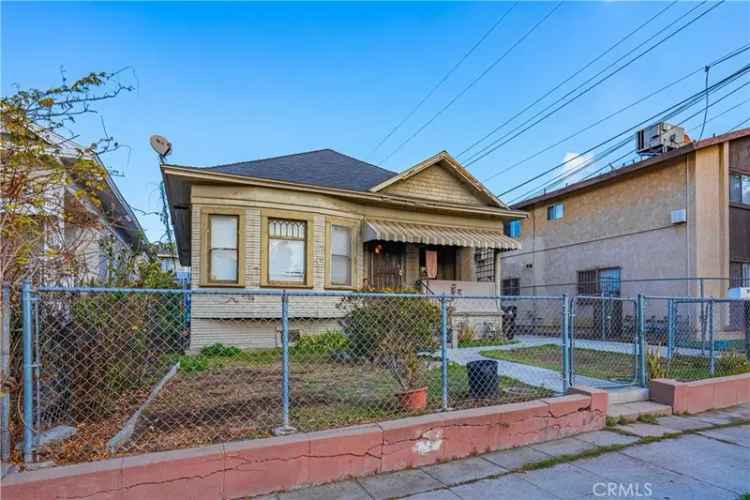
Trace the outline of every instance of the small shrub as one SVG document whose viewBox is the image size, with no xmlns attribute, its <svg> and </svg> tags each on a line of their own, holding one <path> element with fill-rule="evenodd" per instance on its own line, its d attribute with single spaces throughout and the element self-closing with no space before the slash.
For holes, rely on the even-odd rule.
<svg viewBox="0 0 750 500">
<path fill-rule="evenodd" d="M 211 357 L 233 357 L 239 355 L 242 351 L 238 347 L 230 346 L 226 346 L 221 343 L 216 343 L 204 347 L 200 350 L 200 354 L 204 356 Z"/>
<path fill-rule="evenodd" d="M 347 349 L 349 343 L 348 339 L 341 331 L 330 330 L 319 334 L 302 336 L 296 343 L 293 348 L 294 353 L 316 353 L 329 354 Z"/>
<path fill-rule="evenodd" d="M 191 373 L 200 372 L 208 369 L 208 359 L 203 355 L 196 356 L 184 356 L 180 357 L 180 371 L 187 373 Z"/>
<path fill-rule="evenodd" d="M 458 341 L 459 345 L 469 343 L 475 339 L 475 329 L 472 324 L 466 323 L 462 327 L 458 335 Z"/>
<path fill-rule="evenodd" d="M 435 303 L 418 298 L 404 297 L 365 297 L 354 299 L 348 303 L 350 307 L 344 321 L 352 356 L 370 360 L 386 368 L 403 390 L 411 390 L 423 385 L 427 366 L 425 360 L 420 357 L 420 353 L 432 351 L 436 346 L 436 337 L 440 322 L 440 309 Z"/>
<path fill-rule="evenodd" d="M 661 354 L 661 346 L 657 345 L 652 348 L 649 348 L 647 354 L 647 363 L 648 375 L 650 379 L 667 378 L 668 370 L 663 361 Z"/>
<path fill-rule="evenodd" d="M 722 376 L 735 375 L 750 372 L 750 363 L 743 354 L 736 351 L 732 351 L 719 357 L 716 361 L 716 372 Z"/>
</svg>

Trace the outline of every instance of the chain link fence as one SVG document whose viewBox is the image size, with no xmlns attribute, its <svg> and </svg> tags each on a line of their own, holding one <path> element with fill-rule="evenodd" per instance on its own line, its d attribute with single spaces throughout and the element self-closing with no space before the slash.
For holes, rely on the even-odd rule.
<svg viewBox="0 0 750 500">
<path fill-rule="evenodd" d="M 653 378 L 671 378 L 688 381 L 740 373 L 750 367 L 748 363 L 748 344 L 750 340 L 750 300 L 715 299 L 703 300 L 680 297 L 645 297 L 644 302 L 644 335 L 648 343 L 647 367 Z"/>
<path fill-rule="evenodd" d="M 17 393 L 14 415 L 24 432 L 13 444 L 21 460 L 28 462 L 76 463 L 106 457 L 327 429 L 421 414 L 531 400 L 565 394 L 573 383 L 605 387 L 646 383 L 646 377 L 667 376 L 689 380 L 737 372 L 747 365 L 745 340 L 750 337 L 749 302 L 645 297 L 491 296 L 227 289 L 167 290 L 26 287 L 23 296 L 23 361 L 22 392 Z M 724 331 L 719 325 L 741 325 L 744 330 Z M 683 359 L 697 371 L 688 373 L 680 368 Z"/>
</svg>

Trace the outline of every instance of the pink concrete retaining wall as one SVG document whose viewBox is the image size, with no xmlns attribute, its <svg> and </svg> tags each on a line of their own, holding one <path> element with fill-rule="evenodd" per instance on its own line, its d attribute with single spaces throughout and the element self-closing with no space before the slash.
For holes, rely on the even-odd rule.
<svg viewBox="0 0 750 500">
<path fill-rule="evenodd" d="M 441 413 L 326 431 L 229 443 L 198 448 L 148 454 L 27 472 L 11 474 L 2 481 L 3 498 L 18 500 L 64 498 L 111 499 L 204 499 L 237 498 L 279 491 L 303 485 L 317 484 L 419 466 L 495 450 L 555 439 L 604 428 L 607 405 L 607 391 L 576 387 L 572 395 L 529 402 Z"/>
<path fill-rule="evenodd" d="M 652 400 L 664 404 L 671 405 L 675 414 L 685 413 L 694 414 L 709 410 L 729 407 L 750 402 L 750 373 L 745 374 L 714 378 L 689 382 L 680 382 L 669 379 L 655 379 L 650 382 L 650 396 Z"/>
</svg>

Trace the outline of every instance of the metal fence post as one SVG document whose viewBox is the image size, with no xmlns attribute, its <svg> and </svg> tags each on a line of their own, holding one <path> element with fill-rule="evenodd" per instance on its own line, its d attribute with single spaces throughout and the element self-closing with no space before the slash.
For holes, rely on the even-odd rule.
<svg viewBox="0 0 750 500">
<path fill-rule="evenodd" d="M 569 339 L 570 313 L 570 305 L 567 294 L 563 294 L 562 299 L 561 337 L 562 349 L 562 390 L 563 394 L 567 394 L 570 387 L 570 357 Z"/>
<path fill-rule="evenodd" d="M 441 376 L 442 398 L 442 407 L 443 411 L 447 411 L 449 408 L 448 393 L 448 369 L 447 346 L 447 332 L 448 328 L 447 301 L 445 294 L 443 294 L 440 299 L 440 324 L 441 346 Z"/>
<path fill-rule="evenodd" d="M 639 349 L 638 362 L 639 382 L 642 387 L 647 387 L 646 353 L 645 310 L 645 296 L 642 294 L 638 294 L 638 309 L 637 313 L 638 319 L 638 351 Z"/>
<path fill-rule="evenodd" d="M 24 463 L 32 463 L 32 451 L 34 434 L 32 425 L 33 421 L 33 368 L 32 307 L 31 284 L 29 280 L 24 280 L 22 287 L 23 355 L 23 422 L 24 428 L 23 436 L 24 438 L 23 447 Z"/>
<path fill-rule="evenodd" d="M 5 380 L 9 376 L 10 354 L 11 319 L 10 296 L 10 285 L 7 283 L 3 283 L 2 290 L 2 323 L 0 326 L 0 347 L 1 349 L 0 380 Z M 2 394 L 0 420 L 1 424 L 0 433 L 0 451 L 1 449 L 0 460 L 5 468 L 10 458 L 10 435 L 9 430 L 10 408 L 10 398 L 9 394 L 5 394 L 0 386 L 0 394 Z M 4 475 L 4 470 L 1 470 L 0 476 Z"/>
<path fill-rule="evenodd" d="M 709 345 L 709 371 L 711 376 L 715 376 L 715 357 L 714 334 L 714 302 L 712 301 L 708 303 L 708 312 L 709 316 L 708 321 Z"/>
<path fill-rule="evenodd" d="M 706 328 L 707 328 L 705 309 L 705 303 L 704 301 L 705 297 L 704 293 L 705 293 L 704 281 L 703 278 L 699 278 L 700 292 L 700 305 L 699 310 L 700 312 L 699 317 L 701 332 L 701 355 L 705 355 Z"/>
<path fill-rule="evenodd" d="M 667 358 L 671 359 L 673 355 L 675 336 L 675 307 L 673 299 L 668 299 L 667 304 L 668 309 L 667 314 Z"/>
<path fill-rule="evenodd" d="M 282 426 L 274 430 L 274 434 L 281 435 L 290 434 L 297 430 L 290 425 L 289 412 L 290 408 L 289 399 L 289 355 L 288 300 L 287 290 L 283 290 L 281 297 L 281 330 L 282 352 Z"/>
<path fill-rule="evenodd" d="M 750 299 L 744 302 L 745 330 L 745 350 L 747 359 L 750 360 Z"/>
</svg>

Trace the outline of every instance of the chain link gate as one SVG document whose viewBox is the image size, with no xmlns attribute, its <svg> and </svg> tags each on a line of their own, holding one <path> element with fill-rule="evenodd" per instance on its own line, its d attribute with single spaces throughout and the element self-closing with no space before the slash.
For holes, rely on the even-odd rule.
<svg viewBox="0 0 750 500">
<path fill-rule="evenodd" d="M 642 351 L 638 311 L 639 307 L 638 301 L 631 298 L 592 296 L 578 296 L 571 299 L 571 312 L 569 346 L 570 383 L 603 388 L 612 388 L 643 383 L 641 375 Z"/>
</svg>

